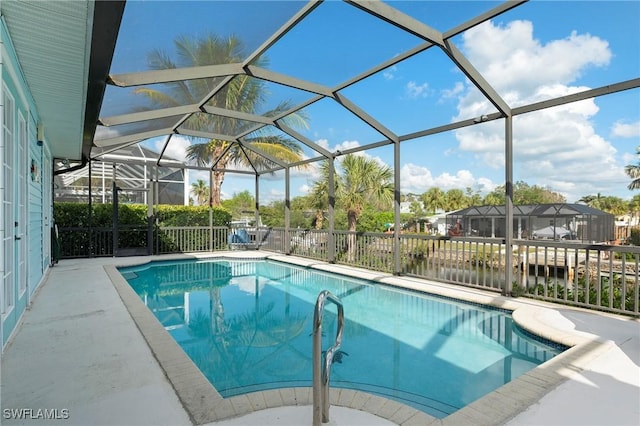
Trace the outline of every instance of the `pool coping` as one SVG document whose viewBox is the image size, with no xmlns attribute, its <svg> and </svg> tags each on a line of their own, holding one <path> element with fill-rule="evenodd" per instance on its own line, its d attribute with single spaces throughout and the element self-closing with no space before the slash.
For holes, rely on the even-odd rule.
<svg viewBox="0 0 640 426">
<path fill-rule="evenodd" d="M 268 259 L 374 281 L 389 285 L 491 306 L 512 311 L 514 321 L 521 327 L 543 338 L 570 347 L 566 351 L 446 417 L 438 419 L 414 408 L 367 392 L 336 388 L 330 388 L 330 404 L 363 411 L 400 425 L 496 425 L 503 424 L 540 400 L 543 396 L 574 375 L 584 370 L 588 363 L 616 345 L 612 342 L 601 339 L 596 336 L 571 330 L 569 323 L 564 329 L 556 326 L 565 319 L 551 307 L 559 306 L 530 300 L 511 299 L 486 291 L 410 277 L 398 276 L 304 258 L 255 251 L 245 252 L 223 252 L 200 254 L 185 254 L 123 259 L 117 264 L 103 266 L 106 273 L 193 423 L 201 425 L 244 415 L 269 408 L 312 405 L 311 387 L 286 388 L 249 393 L 224 399 L 156 318 L 117 270 L 121 266 L 136 266 L 159 260 L 180 260 L 201 258 Z"/>
</svg>

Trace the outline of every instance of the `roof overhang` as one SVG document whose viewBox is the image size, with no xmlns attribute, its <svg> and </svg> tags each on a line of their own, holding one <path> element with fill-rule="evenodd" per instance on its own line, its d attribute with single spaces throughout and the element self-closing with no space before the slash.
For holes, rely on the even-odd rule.
<svg viewBox="0 0 640 426">
<path fill-rule="evenodd" d="M 41 128 L 55 158 L 78 160 L 89 157 L 105 86 L 126 1 L 36 1 L 23 1 L 3 1 L 0 6 L 25 79 L 36 106 L 40 122 L 36 124 Z"/>
</svg>

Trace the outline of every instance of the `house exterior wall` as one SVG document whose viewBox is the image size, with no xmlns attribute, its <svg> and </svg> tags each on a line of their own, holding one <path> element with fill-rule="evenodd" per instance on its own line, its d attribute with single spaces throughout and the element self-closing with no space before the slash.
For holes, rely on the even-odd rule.
<svg viewBox="0 0 640 426">
<path fill-rule="evenodd" d="M 23 75 L 4 20 L 0 20 L 0 81 L 1 85 L 0 106 L 0 163 L 2 167 L 0 174 L 0 241 L 0 284 L 2 288 L 0 292 L 0 342 L 3 349 L 15 330 L 34 292 L 41 283 L 50 264 L 50 246 L 47 235 L 50 224 L 52 210 L 51 197 L 51 155 L 46 140 L 38 144 L 38 131 L 39 115 Z"/>
</svg>

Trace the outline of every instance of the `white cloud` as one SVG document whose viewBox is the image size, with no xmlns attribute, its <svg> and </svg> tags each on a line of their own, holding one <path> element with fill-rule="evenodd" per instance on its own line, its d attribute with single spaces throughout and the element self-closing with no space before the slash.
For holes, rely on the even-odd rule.
<svg viewBox="0 0 640 426">
<path fill-rule="evenodd" d="M 566 84 L 573 82 L 590 66 L 606 66 L 613 56 L 607 41 L 591 35 L 573 32 L 563 39 L 555 40 L 545 44 L 534 38 L 532 22 L 517 20 L 504 25 L 498 25 L 490 21 L 466 31 L 463 36 L 464 49 L 470 61 L 480 71 L 490 84 L 501 93 L 514 89 L 528 96 L 541 86 L 554 84 L 560 82 Z"/>
<path fill-rule="evenodd" d="M 632 123 L 624 123 L 619 121 L 619 122 L 614 123 L 611 133 L 612 137 L 629 138 L 640 137 L 640 120 Z"/>
<path fill-rule="evenodd" d="M 260 196 L 260 203 L 263 204 L 268 204 L 274 201 L 284 200 L 285 196 L 285 192 L 281 190 L 271 189 L 265 194 L 266 193 L 261 193 Z"/>
<path fill-rule="evenodd" d="M 326 139 L 319 139 L 313 142 L 317 143 L 316 144 L 325 149 L 329 150 L 329 141 Z"/>
<path fill-rule="evenodd" d="M 489 22 L 468 31 L 463 36 L 465 53 L 477 69 L 506 101 L 512 107 L 584 91 L 590 88 L 571 85 L 591 66 L 607 66 L 612 56 L 607 42 L 595 36 L 573 32 L 565 38 L 544 44 L 534 38 L 533 25 L 526 21 L 515 21 L 503 26 Z M 518 116 L 513 121 L 514 173 L 516 180 L 523 180 L 530 184 L 545 186 L 566 195 L 569 201 L 574 201 L 592 190 L 621 182 L 624 174 L 620 164 L 616 164 L 616 151 L 610 142 L 595 132 L 593 121 L 599 110 L 596 101 L 589 99 Z M 456 132 L 460 150 L 476 153 L 477 158 L 488 167 L 499 169 L 504 167 L 505 134 L 504 121 L 499 120 L 469 127 Z M 458 119 L 474 117 L 496 109 L 475 88 L 468 86 L 469 90 L 460 97 Z M 632 134 L 636 124 L 615 126 L 612 132 L 619 135 Z"/>
<path fill-rule="evenodd" d="M 449 89 L 445 89 L 441 91 L 441 95 L 443 99 L 447 99 L 454 98 L 463 92 L 464 88 L 464 84 L 461 82 L 456 82 L 453 88 Z"/>
<path fill-rule="evenodd" d="M 421 193 L 425 192 L 432 187 L 437 187 L 445 191 L 452 189 L 458 189 L 470 187 L 476 189 L 482 193 L 486 193 L 491 191 L 497 186 L 489 179 L 483 177 L 479 178 L 475 178 L 469 170 L 460 170 L 454 175 L 447 173 L 443 173 L 438 176 L 433 176 L 431 172 L 427 167 L 421 166 L 411 163 L 407 163 L 402 168 L 400 173 L 401 187 L 401 192 L 406 193 Z"/>
<path fill-rule="evenodd" d="M 304 195 L 308 194 L 310 192 L 311 188 L 309 185 L 305 184 L 302 184 L 298 189 L 299 192 Z"/>
<path fill-rule="evenodd" d="M 428 94 L 428 84 L 424 83 L 419 85 L 413 81 L 409 81 L 406 86 L 406 91 L 407 95 L 411 98 L 426 97 Z"/>
<path fill-rule="evenodd" d="M 629 152 L 623 153 L 622 156 L 622 161 L 623 161 L 625 165 L 631 164 L 635 164 L 639 161 L 638 156 L 634 151 L 633 153 Z"/>
<path fill-rule="evenodd" d="M 356 148 L 360 146 L 359 142 L 355 140 L 346 140 L 333 146 L 332 147 L 327 139 L 319 139 L 313 142 L 317 143 L 316 144 L 327 150 L 331 152 L 344 151 L 349 149 Z"/>
<path fill-rule="evenodd" d="M 396 65 L 394 65 L 382 71 L 382 75 L 385 80 L 393 80 L 397 77 L 394 76 L 398 69 Z"/>
<path fill-rule="evenodd" d="M 120 136 L 120 134 L 115 128 L 103 126 L 97 126 L 94 136 L 94 139 L 97 143 L 98 141 L 113 138 Z"/>
<path fill-rule="evenodd" d="M 186 161 L 187 149 L 191 144 L 191 141 L 187 138 L 183 136 L 179 135 L 173 135 L 164 153 L 166 157 L 180 161 Z M 162 150 L 166 141 L 166 138 L 161 138 L 154 141 L 153 148 L 158 153 L 162 152 Z"/>
<path fill-rule="evenodd" d="M 188 170 L 189 180 L 190 183 L 196 182 L 198 180 L 203 180 L 208 186 L 209 184 L 209 180 L 210 176 L 208 171 L 194 170 Z"/>
<path fill-rule="evenodd" d="M 360 146 L 360 142 L 354 140 L 352 141 L 344 141 L 336 145 L 333 149 L 334 152 L 338 150 L 340 151 L 344 151 L 349 149 L 356 148 Z"/>
</svg>

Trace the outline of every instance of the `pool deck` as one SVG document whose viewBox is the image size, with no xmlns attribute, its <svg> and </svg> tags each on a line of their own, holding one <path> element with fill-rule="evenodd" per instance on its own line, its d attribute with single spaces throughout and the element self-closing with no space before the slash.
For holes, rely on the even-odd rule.
<svg viewBox="0 0 640 426">
<path fill-rule="evenodd" d="M 136 264 L 154 260 L 187 256 L 165 256 L 64 260 L 50 270 L 2 355 L 1 382 L 2 424 L 107 425 L 187 425 L 198 424 L 235 426 L 311 424 L 311 396 L 307 387 L 263 392 L 225 399 L 219 396 L 140 301 L 114 270 L 115 265 Z M 304 259 L 254 251 L 225 253 L 230 256 L 265 256 L 320 269 L 353 274 L 387 283 L 515 310 L 514 319 L 530 331 L 573 347 L 557 357 L 444 419 L 436 419 L 398 403 L 360 392 L 332 389 L 331 425 L 494 425 L 640 425 L 640 320 L 541 303 L 525 299 L 508 299 L 492 293 L 405 277 L 397 277 Z M 43 421 L 43 410 L 59 419 Z M 16 419 L 20 413 L 30 418 Z"/>
</svg>

